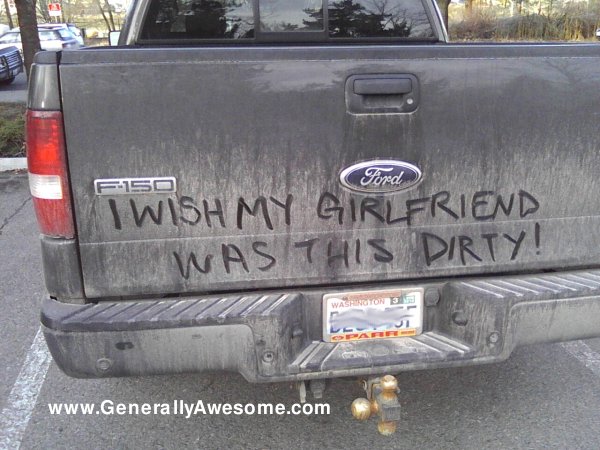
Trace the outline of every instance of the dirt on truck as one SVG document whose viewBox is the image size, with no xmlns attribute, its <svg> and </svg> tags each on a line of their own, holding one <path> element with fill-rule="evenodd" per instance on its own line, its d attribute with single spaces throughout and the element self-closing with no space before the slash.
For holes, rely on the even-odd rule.
<svg viewBox="0 0 600 450">
<path fill-rule="evenodd" d="M 39 223 L 47 291 L 42 303 L 42 327 L 54 359 L 63 371 L 74 377 L 108 377 L 220 370 L 238 372 L 250 382 L 297 381 L 301 395 L 321 396 L 326 378 L 363 377 L 367 398 L 353 403 L 358 419 L 379 413 L 381 432 L 392 432 L 399 417 L 396 375 L 404 371 L 483 364 L 506 360 L 516 346 L 600 336 L 600 209 L 599 183 L 600 137 L 597 131 L 600 47 L 593 44 L 450 44 L 433 0 L 268 1 L 137 0 L 133 4 L 117 47 L 39 53 L 33 66 L 28 103 L 28 152 L 31 190 Z"/>
</svg>

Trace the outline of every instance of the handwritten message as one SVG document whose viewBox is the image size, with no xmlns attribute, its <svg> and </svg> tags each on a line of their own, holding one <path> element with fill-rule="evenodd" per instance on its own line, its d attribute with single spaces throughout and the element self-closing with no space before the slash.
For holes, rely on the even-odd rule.
<svg viewBox="0 0 600 450">
<path fill-rule="evenodd" d="M 211 273 L 220 265 L 226 274 L 237 273 L 267 272 L 275 269 L 282 257 L 267 237 L 269 232 L 283 234 L 301 217 L 305 224 L 308 217 L 314 223 L 323 222 L 328 230 L 338 227 L 342 230 L 352 229 L 354 224 L 367 224 L 372 236 L 365 232 L 353 239 L 312 237 L 308 230 L 305 238 L 294 240 L 287 251 L 295 252 L 294 261 L 307 265 L 321 264 L 334 269 L 348 270 L 375 264 L 392 264 L 401 251 L 396 239 L 387 239 L 374 230 L 397 228 L 415 229 L 419 259 L 426 267 L 504 263 L 518 260 L 525 251 L 540 255 L 542 234 L 540 223 L 532 219 L 540 208 L 540 204 L 533 194 L 523 190 L 511 193 L 503 193 L 487 190 L 456 195 L 444 190 L 426 197 L 408 199 L 400 203 L 394 202 L 388 197 L 340 197 L 330 192 L 323 192 L 312 206 L 298 205 L 291 193 L 284 197 L 262 196 L 251 198 L 241 197 L 226 209 L 222 200 L 218 198 L 199 200 L 189 196 L 157 200 L 151 204 L 141 202 L 138 197 L 129 198 L 124 202 L 108 199 L 114 230 L 155 227 L 200 227 L 206 229 L 254 230 L 249 233 L 247 246 L 223 241 L 219 247 L 206 251 L 172 252 L 172 260 L 177 271 L 184 278 Z M 499 223 L 493 227 L 427 227 L 436 220 L 443 224 Z M 261 237 L 253 239 L 257 229 Z M 471 231 L 450 233 L 456 229 Z M 515 228 L 521 219 L 524 226 Z M 325 227 L 316 226 L 316 233 Z"/>
</svg>

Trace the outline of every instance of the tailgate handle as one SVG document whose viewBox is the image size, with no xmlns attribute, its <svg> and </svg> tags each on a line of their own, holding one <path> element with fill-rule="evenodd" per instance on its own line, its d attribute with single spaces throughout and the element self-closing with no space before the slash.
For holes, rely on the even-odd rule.
<svg viewBox="0 0 600 450">
<path fill-rule="evenodd" d="M 400 95 L 412 93 L 412 80 L 409 78 L 374 78 L 370 79 L 354 79 L 354 93 L 358 95 Z"/>
<path fill-rule="evenodd" d="M 420 96 L 420 83 L 416 75 L 407 73 L 387 73 L 383 74 L 361 74 L 351 75 L 346 79 L 344 90 L 347 112 L 351 114 L 407 114 L 415 112 L 419 108 Z"/>
</svg>

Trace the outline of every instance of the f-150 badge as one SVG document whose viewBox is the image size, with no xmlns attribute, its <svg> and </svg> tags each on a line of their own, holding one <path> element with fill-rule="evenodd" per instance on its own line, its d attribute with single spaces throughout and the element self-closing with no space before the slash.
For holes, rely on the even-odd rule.
<svg viewBox="0 0 600 450">
<path fill-rule="evenodd" d="M 419 168 L 407 162 L 395 160 L 372 160 L 359 163 L 351 166 L 343 170 L 340 174 L 340 181 L 343 186 L 354 191 L 369 193 L 386 193 L 404 190 L 414 186 L 421 181 L 422 174 Z"/>
<path fill-rule="evenodd" d="M 129 178 L 107 179 L 98 179 L 94 180 L 95 193 L 100 196 L 109 195 L 134 194 L 164 194 L 175 193 L 177 189 L 175 177 L 149 177 L 147 178 Z"/>
</svg>

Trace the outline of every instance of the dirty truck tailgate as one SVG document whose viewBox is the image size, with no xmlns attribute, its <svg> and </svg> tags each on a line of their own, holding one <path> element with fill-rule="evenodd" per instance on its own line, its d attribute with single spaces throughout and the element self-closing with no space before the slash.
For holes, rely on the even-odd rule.
<svg viewBox="0 0 600 450">
<path fill-rule="evenodd" d="M 73 239 L 42 238 L 49 297 L 43 302 L 42 321 L 50 349 L 63 370 L 73 375 L 90 377 L 230 369 L 253 381 L 299 380 L 482 363 L 506 359 L 516 345 L 600 335 L 600 198 L 597 194 L 600 137 L 597 131 L 599 95 L 597 71 L 600 47 L 589 45 L 337 45 L 163 47 L 89 50 L 63 53 L 59 65 L 41 57 L 35 70 L 60 80 L 60 98 L 50 101 L 36 90 L 30 96 L 30 109 L 56 107 L 62 110 L 75 231 Z"/>
<path fill-rule="evenodd" d="M 597 194 L 600 138 L 597 132 L 598 103 L 597 65 L 600 54 L 597 46 L 357 46 L 322 48 L 221 48 L 110 50 L 65 53 L 59 66 L 70 176 L 85 291 L 87 298 L 337 284 L 569 268 L 598 264 L 600 253 L 600 198 Z M 381 194 L 375 174 L 358 176 L 373 183 L 362 192 L 342 186 L 339 173 L 355 164 L 383 159 L 409 163 L 423 172 L 418 184 L 406 179 L 397 191 Z M 411 91 L 401 95 L 357 95 L 357 80 L 376 86 L 395 77 L 409 81 Z"/>
</svg>

